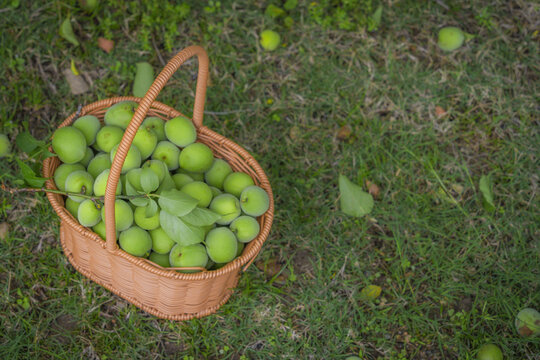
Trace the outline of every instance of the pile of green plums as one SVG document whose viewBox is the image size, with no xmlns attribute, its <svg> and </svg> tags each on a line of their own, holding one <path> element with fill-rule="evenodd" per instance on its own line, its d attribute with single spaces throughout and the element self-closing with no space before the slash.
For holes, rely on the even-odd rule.
<svg viewBox="0 0 540 360">
<path fill-rule="evenodd" d="M 256 185 L 252 177 L 243 172 L 235 172 L 225 160 L 214 157 L 212 150 L 203 143 L 197 142 L 197 133 L 191 119 L 180 116 L 166 121 L 158 117 L 147 117 L 140 126 L 127 153 L 116 191 L 115 222 L 119 246 L 129 254 L 147 258 L 163 267 L 196 267 L 216 269 L 237 258 L 246 244 L 256 238 L 261 230 L 257 218 L 269 209 L 269 197 L 265 190 Z M 77 118 L 71 125 L 57 129 L 53 136 L 52 147 L 61 162 L 54 174 L 54 180 L 58 190 L 68 192 L 64 207 L 83 225 L 91 229 L 105 240 L 105 213 L 103 199 L 112 162 L 120 142 L 138 104 L 130 100 L 115 104 L 106 110 L 103 123 L 96 116 L 88 115 Z M 213 224 L 205 227 L 204 242 L 187 245 L 183 245 L 172 240 L 160 224 L 160 207 L 149 217 L 146 207 L 132 197 L 127 197 L 129 188 L 138 192 L 158 195 L 164 191 L 175 189 L 197 200 L 197 207 L 209 209 L 221 217 Z M 145 172 L 154 172 L 155 184 L 141 184 Z"/>
</svg>

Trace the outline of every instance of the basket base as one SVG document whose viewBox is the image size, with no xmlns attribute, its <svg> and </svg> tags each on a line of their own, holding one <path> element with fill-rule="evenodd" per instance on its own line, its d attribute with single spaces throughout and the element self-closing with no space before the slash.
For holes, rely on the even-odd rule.
<svg viewBox="0 0 540 360">
<path fill-rule="evenodd" d="M 205 301 L 203 310 L 188 312 L 175 313 L 174 309 L 170 312 L 166 312 L 162 311 L 156 307 L 148 305 L 141 301 L 136 296 L 131 296 L 118 289 L 112 282 L 103 278 L 105 274 L 101 270 L 100 272 L 92 271 L 92 266 L 84 265 L 80 263 L 93 263 L 84 255 L 90 252 L 82 250 L 80 245 L 85 245 L 92 244 L 94 240 L 88 239 L 83 239 L 85 244 L 81 244 L 77 238 L 81 235 L 73 231 L 68 224 L 62 221 L 60 228 L 60 237 L 61 243 L 64 253 L 74 268 L 84 276 L 137 307 L 146 312 L 157 317 L 164 319 L 180 321 L 203 317 L 214 313 L 224 304 L 228 301 L 238 283 L 239 277 L 239 273 L 233 274 L 233 278 L 227 279 L 227 286 L 218 290 L 220 299 L 217 302 L 213 301 Z M 193 304 L 190 308 L 201 308 L 201 304 Z M 185 295 L 189 297 L 189 289 L 186 289 Z M 109 254 L 107 250 L 103 249 L 103 254 Z M 208 291 L 209 295 L 217 291 Z M 181 282 L 181 280 L 176 280 L 176 282 Z M 155 280 L 159 282 L 160 278 Z"/>
</svg>

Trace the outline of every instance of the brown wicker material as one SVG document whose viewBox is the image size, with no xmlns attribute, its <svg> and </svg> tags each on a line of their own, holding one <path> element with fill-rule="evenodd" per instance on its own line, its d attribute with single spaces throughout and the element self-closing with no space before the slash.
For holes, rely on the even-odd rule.
<svg viewBox="0 0 540 360">
<path fill-rule="evenodd" d="M 227 301 L 238 282 L 241 271 L 245 271 L 258 254 L 270 231 L 274 211 L 273 194 L 267 177 L 260 166 L 250 154 L 237 144 L 202 125 L 208 69 L 208 57 L 200 46 L 191 46 L 178 53 L 164 68 L 143 98 L 129 97 L 110 98 L 85 105 L 80 112 L 71 114 L 59 127 L 69 126 L 78 116 L 90 114 L 96 116 L 102 121 L 106 110 L 115 103 L 128 100 L 137 101 L 139 105 L 122 139 L 112 165 L 105 196 L 105 212 L 110 215 L 106 218 L 106 241 L 102 240 L 97 234 L 79 224 L 64 207 L 64 196 L 47 192 L 48 199 L 61 220 L 60 239 L 64 252 L 71 263 L 80 273 L 145 311 L 158 317 L 173 320 L 185 320 L 212 314 Z M 192 119 L 197 130 L 198 140 L 211 148 L 215 156 L 226 160 L 234 170 L 248 173 L 260 187 L 267 191 L 270 199 L 270 209 L 258 219 L 261 227 L 258 237 L 246 245 L 241 256 L 219 269 L 188 274 L 161 267 L 145 259 L 133 256 L 120 249 L 117 244 L 114 216 L 115 191 L 123 163 L 138 128 L 146 116 L 158 116 L 166 121 L 182 114 L 174 109 L 155 100 L 158 94 L 181 64 L 196 54 L 199 62 L 198 78 Z M 42 174 L 49 179 L 61 162 L 56 156 L 45 160 Z M 57 189 L 51 178 L 47 183 L 47 189 Z"/>
</svg>

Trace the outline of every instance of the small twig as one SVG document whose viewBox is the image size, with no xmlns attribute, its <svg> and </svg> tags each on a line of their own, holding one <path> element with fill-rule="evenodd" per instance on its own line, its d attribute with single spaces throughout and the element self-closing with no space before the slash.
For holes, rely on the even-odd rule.
<svg viewBox="0 0 540 360">
<path fill-rule="evenodd" d="M 437 3 L 446 10 L 449 10 L 449 6 L 448 5 L 443 2 L 445 1 L 440 0 L 436 0 Z"/>
<path fill-rule="evenodd" d="M 166 64 L 165 60 L 163 58 L 156 43 L 153 34 L 151 38 L 152 44 L 157 54 L 159 59 L 162 66 L 165 66 Z"/>
<path fill-rule="evenodd" d="M 7 187 L 3 184 L 1 184 L 0 187 L 2 190 L 12 194 L 27 192 L 31 193 L 42 192 L 46 192 L 64 195 L 69 196 L 75 196 L 82 197 L 94 201 L 104 201 L 105 196 L 101 196 L 99 197 L 87 195 L 83 193 L 77 193 L 51 189 L 45 188 L 11 188 Z M 160 197 L 156 194 L 142 194 L 140 195 L 116 195 L 115 198 L 124 199 L 142 198 L 149 197 Z"/>
</svg>

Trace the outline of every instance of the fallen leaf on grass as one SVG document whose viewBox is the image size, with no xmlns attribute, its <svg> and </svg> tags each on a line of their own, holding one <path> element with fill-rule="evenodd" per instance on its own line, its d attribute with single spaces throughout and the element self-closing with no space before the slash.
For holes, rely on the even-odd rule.
<svg viewBox="0 0 540 360">
<path fill-rule="evenodd" d="M 374 198 L 378 198 L 380 194 L 380 190 L 378 186 L 374 183 L 370 182 L 369 180 L 365 180 L 365 184 L 368 189 L 368 191 Z"/>
<path fill-rule="evenodd" d="M 71 43 L 76 46 L 80 45 L 78 40 L 75 35 L 71 24 L 70 18 L 66 18 L 62 23 L 59 30 L 59 35 Z"/>
<path fill-rule="evenodd" d="M 344 125 L 338 130 L 337 135 L 338 140 L 344 141 L 348 139 L 351 135 L 352 131 L 349 125 Z"/>
<path fill-rule="evenodd" d="M 446 115 L 447 113 L 442 107 L 438 106 L 436 106 L 435 109 L 435 113 L 437 117 L 442 117 Z"/>
<path fill-rule="evenodd" d="M 488 176 L 484 175 L 480 178 L 479 185 L 479 189 L 482 194 L 483 198 L 483 205 L 486 211 L 491 211 L 495 210 L 495 207 L 493 198 L 491 178 Z"/>
<path fill-rule="evenodd" d="M 0 224 L 0 240 L 4 240 L 6 237 L 9 230 L 9 226 L 8 223 L 4 222 L 3 222 L 1 223 Z"/>
<path fill-rule="evenodd" d="M 110 53 L 114 47 L 115 44 L 114 41 L 101 37 L 99 37 L 98 40 L 98 46 L 107 53 Z"/>
<path fill-rule="evenodd" d="M 71 59 L 71 70 L 73 74 L 77 76 L 80 75 L 80 74 L 73 59 Z"/>
<path fill-rule="evenodd" d="M 382 288 L 376 285 L 369 285 L 362 289 L 360 294 L 363 299 L 368 300 L 374 300 L 378 297 L 379 297 L 382 291 Z"/>
<path fill-rule="evenodd" d="M 344 213 L 351 216 L 360 217 L 370 213 L 372 211 L 374 203 L 372 195 L 363 191 L 359 185 L 353 183 L 344 176 L 340 174 L 339 179 L 340 203 L 341 209 Z"/>
<path fill-rule="evenodd" d="M 64 69 L 63 73 L 70 87 L 71 92 L 75 95 L 81 94 L 86 92 L 89 91 L 89 87 L 82 77 L 74 74 L 73 73 L 71 69 Z"/>
</svg>

